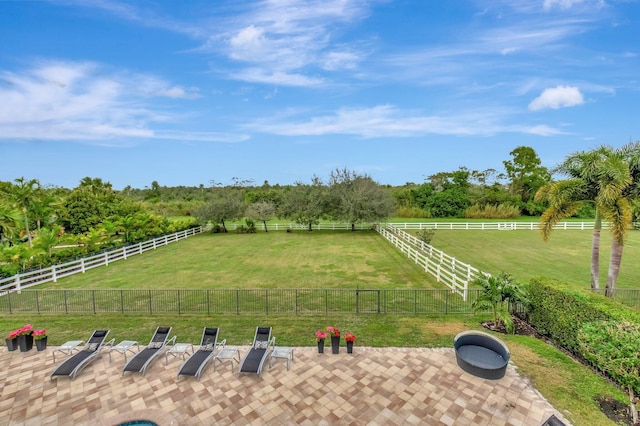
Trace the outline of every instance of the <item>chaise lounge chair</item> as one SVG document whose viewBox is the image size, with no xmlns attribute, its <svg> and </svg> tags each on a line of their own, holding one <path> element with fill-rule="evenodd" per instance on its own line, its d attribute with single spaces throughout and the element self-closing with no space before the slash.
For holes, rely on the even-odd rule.
<svg viewBox="0 0 640 426">
<path fill-rule="evenodd" d="M 219 333 L 219 328 L 209 328 L 205 327 L 203 333 L 199 349 L 183 362 L 178 371 L 176 379 L 181 375 L 196 377 L 198 381 L 208 362 L 213 358 L 215 353 L 218 348 L 222 347 L 226 344 L 226 340 L 224 340 L 218 345 L 217 340 Z"/>
<path fill-rule="evenodd" d="M 51 382 L 55 376 L 66 376 L 74 380 L 81 371 L 99 355 L 108 334 L 109 334 L 110 330 L 95 330 L 83 348 L 83 349 L 73 355 L 60 364 L 50 375 L 50 380 Z M 109 343 L 113 344 L 113 340 Z"/>
<path fill-rule="evenodd" d="M 272 327 L 257 327 L 252 347 L 242 360 L 239 367 L 239 375 L 242 373 L 252 373 L 261 375 L 263 366 L 265 361 L 269 355 L 272 347 L 275 343 L 275 338 L 271 338 Z"/>
<path fill-rule="evenodd" d="M 158 327 L 155 332 L 150 342 L 147 347 L 133 356 L 125 365 L 122 371 L 122 376 L 126 371 L 135 372 L 141 372 L 144 377 L 146 370 L 156 357 L 163 352 L 167 344 L 174 343 L 176 338 L 175 336 L 171 339 L 168 338 L 173 327 Z"/>
</svg>

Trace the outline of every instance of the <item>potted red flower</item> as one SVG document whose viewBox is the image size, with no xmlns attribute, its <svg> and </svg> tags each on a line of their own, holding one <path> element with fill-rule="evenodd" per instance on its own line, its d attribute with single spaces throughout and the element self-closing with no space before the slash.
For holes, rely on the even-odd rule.
<svg viewBox="0 0 640 426">
<path fill-rule="evenodd" d="M 353 353 L 353 345 L 356 338 L 355 334 L 351 332 L 346 332 L 345 335 L 345 339 L 347 347 L 347 353 Z"/>
<path fill-rule="evenodd" d="M 332 354 L 338 354 L 339 352 L 340 338 L 340 333 L 338 328 L 329 326 L 327 329 L 328 332 L 331 337 L 332 350 Z"/>
<path fill-rule="evenodd" d="M 320 331 L 316 331 L 315 336 L 316 336 L 316 340 L 318 347 L 318 353 L 324 353 L 324 344 L 325 340 L 328 335 L 327 333 Z"/>
<path fill-rule="evenodd" d="M 34 330 L 32 334 L 35 341 L 36 347 L 38 351 L 42 351 L 46 349 L 47 343 L 47 337 L 46 330 Z"/>
<path fill-rule="evenodd" d="M 5 340 L 8 351 L 15 351 L 18 347 L 17 340 L 18 334 L 19 336 L 18 330 L 14 330 L 10 332 L 8 336 Z"/>
<path fill-rule="evenodd" d="M 21 352 L 25 352 L 31 350 L 33 343 L 33 339 L 32 332 L 33 328 L 31 324 L 28 324 L 23 327 L 17 330 L 16 329 L 17 335 L 17 340 L 18 346 Z"/>
</svg>

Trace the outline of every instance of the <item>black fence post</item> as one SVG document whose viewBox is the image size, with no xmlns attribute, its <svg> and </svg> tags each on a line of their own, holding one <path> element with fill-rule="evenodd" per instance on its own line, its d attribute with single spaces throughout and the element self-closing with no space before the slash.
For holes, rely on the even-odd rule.
<svg viewBox="0 0 640 426">
<path fill-rule="evenodd" d="M 268 297 L 268 289 L 265 289 L 265 308 L 267 316 L 269 314 Z"/>
<path fill-rule="evenodd" d="M 96 314 L 96 307 L 95 294 L 95 290 L 92 290 L 92 299 L 93 309 L 93 313 Z"/>
<path fill-rule="evenodd" d="M 149 304 L 148 302 L 149 308 L 149 313 L 151 314 L 153 313 L 152 308 L 152 297 L 151 290 L 148 290 L 148 294 Z"/>
<path fill-rule="evenodd" d="M 240 312 L 239 301 L 239 289 L 236 289 L 236 313 L 238 316 Z"/>
<path fill-rule="evenodd" d="M 181 309 L 180 294 L 180 290 L 177 290 L 177 298 L 178 312 L 179 316 L 181 313 Z"/>
<path fill-rule="evenodd" d="M 38 298 L 39 293 L 36 289 L 36 295 L 35 293 L 36 301 L 36 309 L 38 314 L 40 314 L 39 297 Z"/>
</svg>

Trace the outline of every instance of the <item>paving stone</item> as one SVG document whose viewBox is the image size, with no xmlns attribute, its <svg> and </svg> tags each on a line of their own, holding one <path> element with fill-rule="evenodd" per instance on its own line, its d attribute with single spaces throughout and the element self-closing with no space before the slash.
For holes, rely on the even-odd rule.
<svg viewBox="0 0 640 426">
<path fill-rule="evenodd" d="M 553 413 L 569 424 L 510 364 L 504 379 L 486 380 L 466 374 L 456 364 L 453 348 L 356 348 L 355 354 L 318 354 L 316 347 L 295 347 L 296 357 L 288 372 L 282 363 L 275 363 L 271 370 L 266 362 L 262 377 L 237 374 L 237 369 L 207 367 L 200 381 L 182 377 L 176 382 L 177 362 L 165 363 L 161 355 L 144 375 L 128 373 L 121 375 L 124 360 L 115 356 L 111 364 L 106 353 L 83 370 L 74 381 L 61 377 L 49 381 L 49 375 L 62 360 L 62 356 L 53 363 L 50 346 L 46 351 L 23 353 L 0 350 L 0 413 L 0 425 L 70 425 L 105 426 L 137 419 L 150 419 L 161 426 L 198 425 L 361 425 L 539 425 Z M 239 347 L 241 354 L 247 353 L 248 347 Z"/>
</svg>

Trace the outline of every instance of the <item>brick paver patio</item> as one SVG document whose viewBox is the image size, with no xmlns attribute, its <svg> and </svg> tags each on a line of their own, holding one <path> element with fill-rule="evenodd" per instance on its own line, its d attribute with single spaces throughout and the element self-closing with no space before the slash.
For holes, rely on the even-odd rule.
<svg viewBox="0 0 640 426">
<path fill-rule="evenodd" d="M 504 378 L 497 381 L 481 379 L 464 372 L 457 366 L 453 349 L 397 348 L 356 348 L 350 356 L 343 347 L 339 355 L 319 354 L 314 347 L 294 347 L 295 360 L 287 372 L 285 360 L 276 359 L 271 369 L 266 365 L 262 376 L 237 374 L 237 364 L 232 374 L 230 361 L 208 366 L 200 382 L 191 377 L 175 379 L 182 358 L 170 358 L 166 367 L 164 355 L 158 357 L 145 376 L 121 372 L 124 362 L 122 355 L 114 352 L 111 364 L 106 351 L 74 380 L 59 378 L 49 381 L 49 375 L 62 357 L 53 362 L 51 346 L 45 351 L 7 352 L 5 347 L 0 350 L 0 425 L 115 425 L 135 419 L 149 419 L 161 425 L 459 425 L 539 425 L 553 413 L 569 424 L 527 381 L 518 376 L 512 364 Z M 239 347 L 241 354 L 246 353 L 248 347 Z"/>
</svg>

